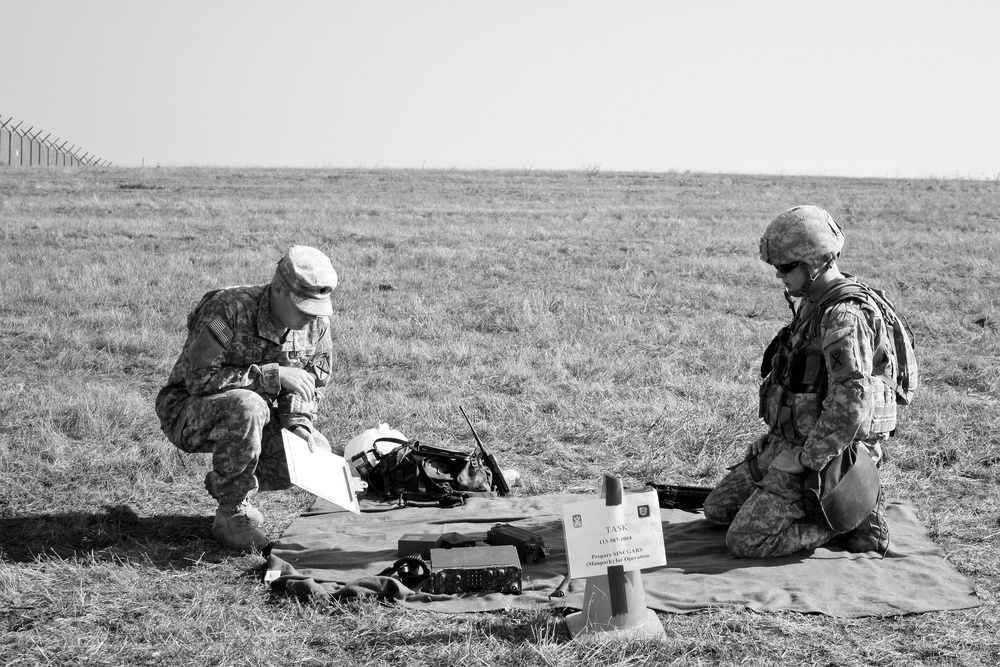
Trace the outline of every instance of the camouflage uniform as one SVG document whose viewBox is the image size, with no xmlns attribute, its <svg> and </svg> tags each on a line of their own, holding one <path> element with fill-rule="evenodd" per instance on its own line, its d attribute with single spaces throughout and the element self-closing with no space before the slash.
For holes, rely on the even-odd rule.
<svg viewBox="0 0 1000 667">
<path fill-rule="evenodd" d="M 332 347 L 328 317 L 318 317 L 302 330 L 282 330 L 270 317 L 270 285 L 226 287 L 206 294 L 188 318 L 188 335 L 182 351 L 155 402 L 156 413 L 169 440 L 185 452 L 213 453 L 213 469 L 206 478 L 206 488 L 223 504 L 239 504 L 256 490 L 272 490 L 290 487 L 280 429 L 302 426 L 313 431 L 318 446 L 329 450 L 328 441 L 311 427 L 318 406 L 280 388 L 278 366 L 302 368 L 314 377 L 317 389 L 327 384 L 331 370 Z"/>
<path fill-rule="evenodd" d="M 713 522 L 729 526 L 726 545 L 737 557 L 767 557 L 784 555 L 824 544 L 836 534 L 807 520 L 803 504 L 803 475 L 767 469 L 773 460 L 786 449 L 801 451 L 800 463 L 816 471 L 856 440 L 871 443 L 885 439 L 895 423 L 895 399 L 892 389 L 872 376 L 874 356 L 886 328 L 872 310 L 857 301 L 844 301 L 825 310 L 816 329 L 814 307 L 824 294 L 808 294 L 800 300 L 791 324 L 782 329 L 765 354 L 762 372 L 766 377 L 761 387 L 760 415 L 769 427 L 765 446 L 758 456 L 735 466 L 706 499 L 704 516 Z"/>
</svg>

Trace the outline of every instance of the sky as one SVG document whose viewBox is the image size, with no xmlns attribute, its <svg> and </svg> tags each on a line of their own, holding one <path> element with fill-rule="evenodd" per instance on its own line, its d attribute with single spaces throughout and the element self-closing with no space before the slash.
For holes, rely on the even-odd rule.
<svg viewBox="0 0 1000 667">
<path fill-rule="evenodd" d="M 521 170 L 682 171 L 887 177 L 1000 178 L 1000 3 L 993 0 L 933 1 L 561 0 L 243 0 L 0 0 L 0 118 L 12 117 L 63 138 L 118 166 L 181 166 L 512 169 Z"/>
</svg>

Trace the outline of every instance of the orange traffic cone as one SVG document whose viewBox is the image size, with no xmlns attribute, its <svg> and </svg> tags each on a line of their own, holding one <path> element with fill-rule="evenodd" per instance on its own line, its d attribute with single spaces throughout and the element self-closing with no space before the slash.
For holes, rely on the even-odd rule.
<svg viewBox="0 0 1000 667">
<path fill-rule="evenodd" d="M 644 591 L 641 580 L 641 572 L 637 570 L 625 572 L 622 566 L 610 566 L 604 575 L 587 577 L 582 611 L 566 616 L 566 624 L 573 638 L 582 641 L 602 641 L 614 639 L 642 639 L 665 640 L 666 636 L 665 630 L 654 612 L 646 607 Z M 621 504 L 622 488 L 620 479 L 605 475 L 601 492 L 608 506 Z"/>
</svg>

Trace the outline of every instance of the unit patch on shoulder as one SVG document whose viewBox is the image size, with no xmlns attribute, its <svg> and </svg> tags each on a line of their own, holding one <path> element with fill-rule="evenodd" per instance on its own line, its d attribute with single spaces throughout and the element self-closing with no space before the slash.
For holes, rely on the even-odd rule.
<svg viewBox="0 0 1000 667">
<path fill-rule="evenodd" d="M 330 353 L 327 353 L 316 356 L 313 362 L 313 365 L 318 375 L 324 379 L 330 375 L 332 370 L 332 362 Z"/>
<path fill-rule="evenodd" d="M 854 337 L 850 335 L 853 331 L 848 327 L 844 327 L 828 334 L 823 340 L 823 350 L 830 373 L 834 376 L 842 377 L 858 373 L 859 369 L 858 352 Z"/>
</svg>

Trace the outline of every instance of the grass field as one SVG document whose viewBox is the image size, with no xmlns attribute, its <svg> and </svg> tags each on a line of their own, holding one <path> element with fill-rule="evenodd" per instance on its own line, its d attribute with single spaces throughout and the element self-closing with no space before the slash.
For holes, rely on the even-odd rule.
<svg viewBox="0 0 1000 667">
<path fill-rule="evenodd" d="M 718 665 L 995 665 L 1000 658 L 1000 522 L 1000 306 L 1000 183 L 995 181 L 850 179 L 689 174 L 189 169 L 2 169 L 0 179 L 0 665 Z M 983 606 L 960 612 L 852 620 L 728 610 L 661 616 L 669 641 L 592 647 L 570 641 L 559 614 L 518 612 L 453 616 L 420 613 L 371 603 L 319 607 L 269 593 L 259 579 L 262 557 L 225 552 L 208 535 L 214 505 L 202 488 L 208 457 L 183 455 L 164 439 L 151 408 L 183 341 L 186 313 L 213 286 L 266 282 L 285 247 L 296 242 L 325 248 L 342 276 L 334 313 L 335 376 L 319 426 L 335 445 L 382 421 L 426 442 L 467 441 L 468 429 L 455 407 L 462 403 L 504 465 L 523 472 L 518 494 L 595 491 L 601 473 L 618 474 L 628 486 L 651 480 L 712 485 L 762 430 L 755 415 L 760 351 L 789 315 L 777 279 L 756 257 L 757 239 L 772 216 L 799 202 L 828 208 L 847 230 L 842 268 L 889 292 L 914 327 L 924 384 L 915 404 L 905 409 L 883 471 L 890 498 L 911 501 L 933 538 L 976 588 Z M 313 499 L 291 490 L 256 497 L 274 539 Z"/>
</svg>

